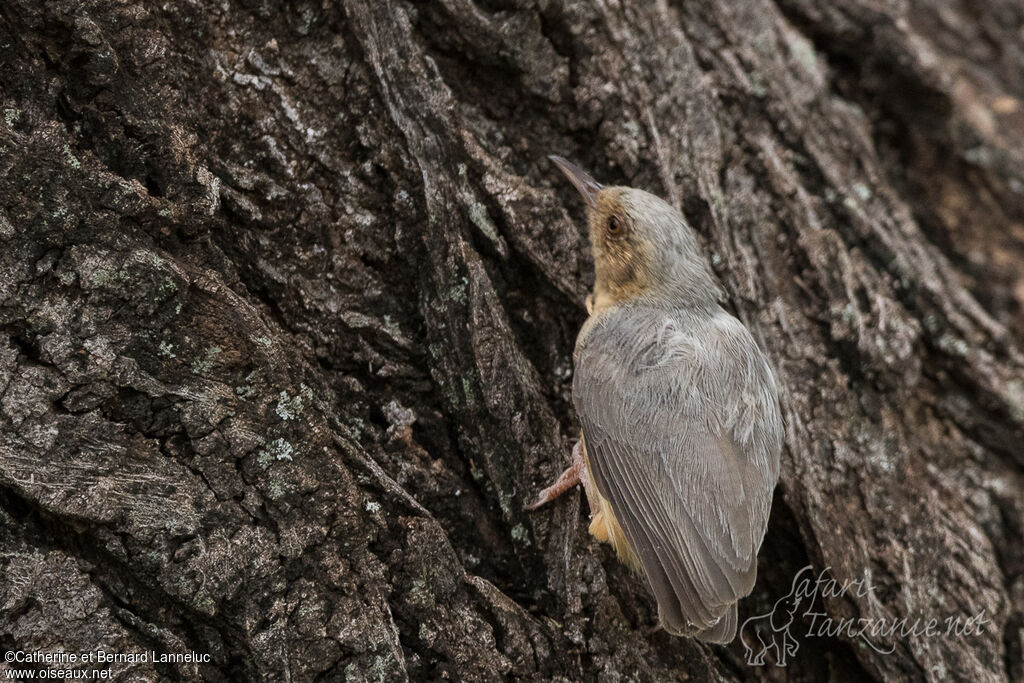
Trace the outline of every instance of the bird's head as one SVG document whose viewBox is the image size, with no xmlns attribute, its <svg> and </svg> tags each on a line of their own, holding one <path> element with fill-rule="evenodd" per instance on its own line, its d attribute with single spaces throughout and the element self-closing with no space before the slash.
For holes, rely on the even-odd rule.
<svg viewBox="0 0 1024 683">
<path fill-rule="evenodd" d="M 595 264 L 594 308 L 597 310 L 632 299 L 646 299 L 660 304 L 694 306 L 712 305 L 718 297 L 718 287 L 702 253 L 696 236 L 680 212 L 661 199 L 643 190 L 621 186 L 604 187 L 576 165 L 560 157 L 551 156 L 554 161 L 582 195 L 587 205 L 590 238 Z"/>
</svg>

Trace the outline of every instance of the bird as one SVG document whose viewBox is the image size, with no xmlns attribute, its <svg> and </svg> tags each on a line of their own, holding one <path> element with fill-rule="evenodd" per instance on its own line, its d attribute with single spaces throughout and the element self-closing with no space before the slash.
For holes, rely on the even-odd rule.
<svg viewBox="0 0 1024 683">
<path fill-rule="evenodd" d="M 593 291 L 585 300 L 588 316 L 575 341 L 572 399 L 582 429 L 568 469 L 527 508 L 533 511 L 582 482 L 591 509 L 590 535 L 612 546 L 620 560 L 647 580 L 658 607 L 659 626 L 669 633 L 722 644 L 732 641 L 737 629 L 737 602 L 752 592 L 757 575 L 757 556 L 766 532 L 774 489 L 779 479 L 783 429 L 776 378 L 768 360 L 745 325 L 722 306 L 724 290 L 710 268 L 693 229 L 675 207 L 644 190 L 623 186 L 603 186 L 578 166 L 559 156 L 549 156 L 585 199 L 595 275 Z"/>
</svg>

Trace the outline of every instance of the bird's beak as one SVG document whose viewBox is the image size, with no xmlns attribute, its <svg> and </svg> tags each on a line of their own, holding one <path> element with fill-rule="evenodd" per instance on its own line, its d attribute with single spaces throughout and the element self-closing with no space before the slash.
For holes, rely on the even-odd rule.
<svg viewBox="0 0 1024 683">
<path fill-rule="evenodd" d="M 562 157 L 552 155 L 548 158 L 555 163 L 580 193 L 590 209 L 596 208 L 597 195 L 603 187 L 588 174 L 576 165 Z"/>
</svg>

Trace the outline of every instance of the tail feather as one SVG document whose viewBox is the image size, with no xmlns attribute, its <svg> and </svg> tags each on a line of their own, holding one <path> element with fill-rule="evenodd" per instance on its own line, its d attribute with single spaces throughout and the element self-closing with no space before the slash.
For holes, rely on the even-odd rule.
<svg viewBox="0 0 1024 683">
<path fill-rule="evenodd" d="M 715 625 L 707 629 L 694 634 L 695 637 L 706 642 L 724 644 L 731 642 L 736 635 L 738 622 L 737 607 L 734 603 Z"/>
</svg>

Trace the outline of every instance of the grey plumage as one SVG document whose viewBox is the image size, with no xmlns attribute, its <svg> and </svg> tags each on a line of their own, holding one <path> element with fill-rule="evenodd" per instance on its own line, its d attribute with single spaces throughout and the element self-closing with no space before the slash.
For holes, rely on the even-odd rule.
<svg viewBox="0 0 1024 683">
<path fill-rule="evenodd" d="M 726 643 L 736 635 L 736 601 L 751 592 L 756 576 L 756 557 L 766 529 L 773 490 L 779 475 L 782 427 L 773 372 L 746 328 L 715 301 L 720 290 L 701 253 L 695 236 L 677 211 L 653 195 L 630 188 L 609 188 L 628 223 L 634 250 L 644 255 L 643 263 L 627 263 L 645 285 L 626 296 L 603 296 L 599 270 L 594 309 L 577 340 L 573 400 L 582 424 L 588 469 L 599 494 L 607 500 L 657 599 L 660 618 L 667 631 Z M 596 260 L 615 257 L 606 251 L 619 248 L 600 234 L 592 211 L 591 234 Z"/>
<path fill-rule="evenodd" d="M 573 463 L 527 509 L 536 509 L 582 481 L 591 507 L 590 534 L 614 546 L 620 558 L 647 578 L 658 603 L 660 621 L 669 632 L 721 643 L 732 641 L 737 628 L 737 600 L 751 592 L 756 578 L 757 554 L 766 531 L 773 489 L 778 479 L 783 430 L 774 377 L 766 359 L 743 324 L 720 306 L 721 288 L 700 251 L 698 240 L 679 212 L 655 196 L 629 187 L 603 187 L 573 163 L 551 156 L 586 201 L 595 269 L 594 292 L 586 299 L 590 315 L 576 341 L 573 398 L 582 426 L 582 442 L 573 452 Z"/>
</svg>

